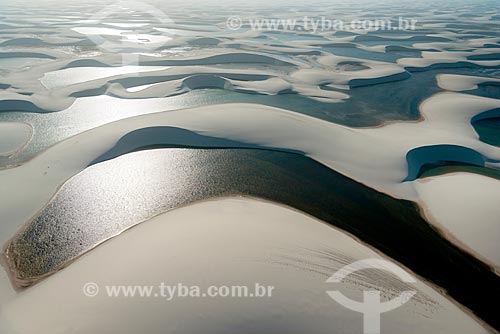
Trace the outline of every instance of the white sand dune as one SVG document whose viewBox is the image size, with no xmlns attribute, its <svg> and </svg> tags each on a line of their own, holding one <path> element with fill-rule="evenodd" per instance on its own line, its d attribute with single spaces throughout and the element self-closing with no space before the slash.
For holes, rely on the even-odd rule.
<svg viewBox="0 0 500 334">
<path fill-rule="evenodd" d="M 348 263 L 372 258 L 381 259 L 380 255 L 343 233 L 301 213 L 271 203 L 239 198 L 229 198 L 199 203 L 169 212 L 126 232 L 78 259 L 75 263 L 22 293 L 0 300 L 0 331 L 7 333 L 109 333 L 138 332 L 145 333 L 182 331 L 192 333 L 277 332 L 352 333 L 362 333 L 362 315 L 338 304 L 327 295 L 327 290 L 337 290 L 354 299 L 360 300 L 364 289 L 380 290 L 384 298 L 392 299 L 404 291 L 417 291 L 416 295 L 401 307 L 382 315 L 381 326 L 383 333 L 487 333 L 486 329 L 426 283 L 418 279 L 416 283 L 404 283 L 385 271 L 374 275 L 356 275 L 341 283 L 325 283 L 328 277 Z M 105 285 L 157 285 L 161 282 L 172 285 L 199 286 L 203 289 L 213 286 L 247 286 L 251 289 L 257 284 L 274 287 L 272 298 L 175 298 L 169 301 L 158 297 L 144 298 L 107 297 Z M 91 298 L 83 295 L 82 288 L 87 281 L 101 285 L 99 296 Z M 8 289 L 9 282 L 0 278 L 0 291 Z"/>
<path fill-rule="evenodd" d="M 299 69 L 311 66 L 301 62 L 280 60 L 280 57 L 272 57 L 257 53 L 222 51 L 225 53 L 214 56 L 206 53 L 181 59 L 158 59 L 154 57 L 138 56 L 142 64 L 148 64 L 148 66 L 114 66 L 118 57 L 108 55 L 94 59 L 68 60 L 63 58 L 49 64 L 38 66 L 21 73 L 16 72 L 3 78 L 3 83 L 16 87 L 24 92 L 19 94 L 14 91 L 1 92 L 0 97 L 5 101 L 10 101 L 6 108 L 14 108 L 15 103 L 28 103 L 34 105 L 30 108 L 24 107 L 19 110 L 30 112 L 48 112 L 64 110 L 70 107 L 78 97 L 93 96 L 107 93 L 124 98 L 147 98 L 177 95 L 192 89 L 207 88 L 223 88 L 262 94 L 276 94 L 283 91 L 294 92 L 315 99 L 322 99 L 333 103 L 350 97 L 346 94 L 332 91 L 320 90 L 315 83 L 302 80 L 302 74 L 291 75 Z M 250 68 L 230 68 L 238 64 L 256 64 Z M 204 76 L 203 82 L 191 78 L 202 75 L 212 75 L 212 79 L 208 76 Z M 222 77 L 229 84 L 221 86 L 218 80 Z M 258 82 L 258 77 L 264 77 L 271 80 L 264 82 Z M 335 81 L 336 73 L 331 73 L 331 82 Z M 32 77 L 40 77 L 39 81 L 33 81 Z M 363 78 L 363 74 L 358 74 L 356 78 Z M 191 85 L 183 85 L 189 81 Z M 347 80 L 345 74 L 343 81 Z M 187 90 L 182 87 L 189 86 Z M 372 72 L 371 77 L 376 76 Z"/>
<path fill-rule="evenodd" d="M 398 65 L 412 71 L 422 71 L 431 69 L 450 68 L 456 68 L 476 66 L 477 67 L 496 67 L 500 66 L 500 61 L 496 60 L 470 60 L 469 58 L 475 55 L 481 55 L 485 54 L 484 51 L 469 52 L 465 51 L 459 52 L 458 51 L 452 52 L 448 51 L 434 52 L 424 52 L 422 54 L 422 58 L 402 58 L 397 61 Z M 416 44 L 415 47 L 424 49 L 425 48 L 432 48 L 432 44 Z M 488 52 L 495 52 L 495 49 L 482 49 Z"/>
<path fill-rule="evenodd" d="M 485 77 L 469 76 L 461 75 L 443 74 L 439 74 L 437 76 L 438 86 L 446 90 L 453 91 L 464 91 L 477 89 L 480 84 L 486 84 L 484 83 L 493 84 L 500 84 L 500 79 L 491 78 Z"/>
<path fill-rule="evenodd" d="M 325 66 L 322 68 L 302 69 L 295 72 L 292 76 L 308 83 L 316 86 L 324 84 L 343 85 L 351 88 L 407 79 L 410 75 L 403 68 L 395 64 L 364 60 L 348 57 L 340 57 L 329 55 L 318 58 L 318 63 Z M 349 61 L 356 61 L 369 68 L 356 71 L 343 71 L 336 69 L 340 64 Z"/>
<path fill-rule="evenodd" d="M 494 182 L 490 177 L 469 173 L 453 173 L 451 174 L 418 180 L 415 185 L 420 198 L 425 204 L 426 215 L 447 232 L 451 232 L 452 236 L 464 243 L 466 247 L 480 257 L 496 264 L 500 269 L 500 253 L 498 249 L 498 242 L 500 238 L 498 200 L 500 196 L 500 190 L 499 181 Z M 467 209 L 461 209 L 465 205 Z"/>
<path fill-rule="evenodd" d="M 264 75 L 273 80 L 262 82 L 245 79 L 246 82 L 232 82 L 224 88 L 262 94 L 276 94 L 285 90 L 323 101 L 333 103 L 349 98 L 347 94 L 319 89 L 317 85 L 327 85 L 345 88 L 351 88 L 407 79 L 410 75 L 402 67 L 395 64 L 327 55 L 322 55 L 317 60 L 324 68 L 315 68 L 309 63 L 278 56 L 268 56 L 261 52 L 236 52 L 223 49 L 214 49 L 209 52 L 204 51 L 192 56 L 181 59 L 165 57 L 160 58 L 138 55 L 138 60 L 146 66 L 116 66 L 120 57 L 109 55 L 78 60 L 62 58 L 27 70 L 6 75 L 1 82 L 13 86 L 24 93 L 18 94 L 14 91 L 2 92 L 0 98 L 15 101 L 27 101 L 42 111 L 59 111 L 69 108 L 74 102 L 76 97 L 110 94 L 124 98 L 146 98 L 176 95 L 184 92 L 176 81 L 187 80 L 188 76 L 207 74 L 237 80 L 236 76 Z M 360 65 L 367 68 L 357 71 L 341 70 L 341 62 L 357 62 L 362 61 Z M 215 77 L 211 82 L 206 80 L 204 84 L 192 87 L 219 87 Z M 155 77 L 162 83 L 154 86 L 148 81 Z M 239 64 L 255 64 L 249 68 L 240 67 L 232 68 Z M 132 87 L 129 82 L 135 82 L 138 88 Z M 21 110 L 29 112 L 33 109 L 26 108 Z M 212 55 L 219 51 L 223 54 Z M 33 81 L 33 77 L 40 79 Z"/>
<path fill-rule="evenodd" d="M 91 81 L 108 77 L 111 77 L 122 74 L 128 74 L 163 70 L 169 67 L 155 66 L 123 66 L 121 67 L 96 68 L 90 67 L 72 68 L 68 68 L 52 72 L 45 73 L 40 82 L 48 89 L 54 89 L 70 85 Z"/>
</svg>

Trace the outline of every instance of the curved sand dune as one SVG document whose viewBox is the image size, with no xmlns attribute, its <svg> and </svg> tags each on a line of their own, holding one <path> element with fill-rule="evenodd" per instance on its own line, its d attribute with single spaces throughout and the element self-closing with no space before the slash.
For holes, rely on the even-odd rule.
<svg viewBox="0 0 500 334">
<path fill-rule="evenodd" d="M 434 70 L 439 69 L 462 68 L 471 68 L 494 67 L 499 67 L 500 62 L 491 62 L 487 64 L 470 61 L 462 61 L 454 59 L 441 59 L 419 58 L 403 58 L 398 60 L 398 64 L 402 66 L 407 70 L 411 72 Z"/>
<path fill-rule="evenodd" d="M 238 52 L 226 52 L 225 54 L 215 55 L 202 58 L 183 59 L 173 60 L 163 60 L 142 62 L 140 63 L 146 66 L 187 66 L 206 65 L 242 63 L 249 64 L 259 63 L 277 66 L 293 66 L 294 64 L 287 61 L 284 61 L 274 57 L 259 54 Z"/>
<path fill-rule="evenodd" d="M 195 201 L 231 193 L 264 198 L 293 207 L 348 231 L 354 231 L 358 237 L 374 245 L 381 245 L 390 254 L 407 261 L 407 250 L 401 248 L 383 233 L 377 234 L 365 222 L 384 230 L 399 231 L 400 240 L 436 240 L 433 249 L 440 249 L 442 256 L 435 256 L 437 264 L 426 261 L 425 268 L 434 268 L 433 275 L 442 273 L 449 256 L 462 265 L 459 271 L 468 266 L 463 255 L 456 256 L 456 250 L 437 236 L 420 216 L 412 203 L 396 200 L 357 183 L 302 155 L 258 149 L 226 149 L 230 147 L 238 147 L 238 143 L 196 134 L 182 129 L 167 127 L 157 127 L 137 130 L 123 137 L 111 151 L 93 161 L 92 165 L 66 182 L 51 201 L 18 235 L 13 238 L 6 249 L 6 258 L 15 281 L 22 286 L 27 286 L 35 283 L 65 266 L 77 257 L 127 229 L 157 215 Z M 182 147 L 189 143 L 190 149 L 163 148 L 158 144 L 161 140 L 181 143 Z M 195 149 L 207 145 L 225 147 L 225 149 Z M 426 253 L 419 242 L 414 241 L 414 249 Z M 421 228 L 413 233 L 405 232 L 405 227 L 413 228 L 417 226 Z M 402 216 L 394 215 L 386 211 L 389 207 Z M 445 272 L 453 272 L 458 269 L 454 267 Z M 318 202 L 315 197 L 324 199 Z M 128 209 L 121 210 L 124 204 Z"/>
<path fill-rule="evenodd" d="M 43 92 L 36 92 L 30 97 L 12 93 L 9 94 L 20 101 L 31 101 L 25 103 L 36 103 L 38 109 L 16 106 L 20 111 L 55 111 L 67 108 L 73 103 L 76 97 L 94 96 L 106 93 L 125 98 L 140 98 L 176 95 L 182 92 L 182 81 L 176 82 L 169 81 L 184 79 L 198 75 L 209 74 L 214 74 L 212 82 L 205 76 L 206 82 L 201 86 L 220 88 L 218 76 L 232 79 L 230 83 L 226 88 L 248 93 L 275 94 L 285 92 L 298 93 L 311 98 L 329 102 L 337 102 L 350 96 L 339 92 L 323 90 L 318 87 L 315 81 L 311 82 L 304 80 L 301 71 L 292 71 L 292 75 L 286 75 L 277 72 L 260 70 L 221 69 L 216 67 L 191 67 L 187 66 L 169 68 L 149 66 L 95 67 L 67 67 L 76 64 L 70 63 L 62 69 L 45 73 L 40 81 L 44 87 L 50 89 L 50 96 Z M 349 82 L 355 77 L 364 82 L 363 77 L 367 75 L 372 77 L 376 76 L 376 71 L 367 74 L 368 72 L 350 75 L 351 71 L 345 71 L 342 77 L 344 82 Z M 149 75 L 133 76 L 136 72 L 154 71 L 155 76 Z M 13 110 L 12 103 L 6 106 L 3 110 Z M 152 89 L 151 84 L 158 83 L 158 89 Z M 332 76 L 332 81 L 337 74 L 333 72 L 327 75 Z M 81 65 L 91 65 L 93 62 L 86 62 Z M 194 80 L 188 78 L 188 82 Z M 128 89 L 122 89 L 120 85 Z M 385 74 L 383 70 L 379 73 Z M 262 79 L 271 79 L 266 81 Z"/>
<path fill-rule="evenodd" d="M 381 270 L 375 281 L 368 275 L 356 275 L 341 283 L 325 283 L 326 279 L 345 264 L 358 260 L 372 258 L 381 259 L 380 255 L 341 232 L 305 215 L 274 204 L 247 199 L 228 199 L 204 202 L 169 212 L 123 234 L 76 261 L 73 265 L 19 295 L 8 292 L 1 301 L 0 330 L 5 332 L 32 333 L 84 333 L 105 331 L 109 333 L 175 331 L 179 328 L 191 332 L 286 332 L 300 329 L 305 332 L 330 333 L 338 328 L 345 334 L 362 332 L 362 316 L 334 302 L 326 293 L 327 290 L 337 290 L 353 298 L 360 298 L 365 286 L 374 286 L 390 299 L 404 291 L 415 290 L 417 295 L 402 307 L 383 315 L 381 325 L 384 333 L 413 333 L 430 332 L 449 333 L 466 332 L 471 334 L 488 333 L 486 329 L 420 279 L 415 283 L 403 283 Z M 256 283 L 274 286 L 272 298 L 176 298 L 169 301 L 161 298 L 129 298 L 125 304 L 122 298 L 107 298 L 104 285 L 154 285 L 163 281 L 167 284 L 199 285 L 203 290 L 212 285 L 245 285 L 253 289 Z M 94 282 L 102 286 L 99 295 L 93 299 L 82 295 L 82 286 L 87 282 Z M 0 277 L 0 291 L 8 290 L 9 281 Z"/>
<path fill-rule="evenodd" d="M 45 73 L 40 82 L 48 89 L 54 89 L 70 85 L 111 77 L 123 74 L 158 71 L 166 69 L 166 67 L 158 66 L 124 66 L 120 67 L 73 67 L 51 72 Z"/>
<path fill-rule="evenodd" d="M 232 74 L 228 73 L 218 74 L 206 74 L 198 74 L 176 80 L 163 80 L 159 83 L 138 86 L 129 88 L 125 91 L 119 86 L 112 87 L 108 92 L 114 96 L 125 98 L 153 98 L 159 96 L 171 96 L 181 94 L 191 90 L 209 88 L 215 88 L 252 94 L 257 94 L 274 95 L 288 93 L 297 93 L 305 97 L 329 103 L 334 103 L 344 99 L 348 99 L 349 95 L 339 92 L 319 89 L 316 85 L 311 85 L 289 82 L 277 77 L 273 77 L 261 75 L 243 74 Z M 90 91 L 91 95 L 95 95 L 96 92 Z M 180 76 L 173 76 L 168 79 L 176 78 Z"/>
<path fill-rule="evenodd" d="M 388 63 L 369 61 L 353 58 L 330 56 L 325 56 L 318 59 L 318 63 L 334 68 L 334 70 L 326 71 L 320 68 L 304 69 L 300 69 L 292 74 L 292 78 L 296 78 L 311 85 L 322 85 L 329 84 L 346 86 L 351 88 L 382 83 L 407 79 L 411 75 L 399 66 Z M 368 67 L 367 69 L 361 69 L 357 71 L 342 71 L 336 70 L 338 66 L 347 61 L 357 61 L 362 65 Z"/>
<path fill-rule="evenodd" d="M 500 272 L 500 255 L 498 251 L 498 240 L 500 236 L 498 219 L 499 215 L 498 202 L 500 195 L 500 187 L 498 181 L 494 182 L 491 178 L 473 173 L 453 173 L 436 177 L 432 177 L 417 181 L 415 185 L 420 198 L 425 204 L 424 208 L 427 216 L 431 217 L 434 222 L 453 238 L 459 241 L 466 248 L 477 254 L 481 258 L 492 263 L 496 264 L 497 272 Z M 467 205 L 467 211 L 459 208 L 463 205 Z"/>
<path fill-rule="evenodd" d="M 486 68 L 490 67 L 494 68 L 500 66 L 500 61 L 496 60 L 470 60 L 470 56 L 481 54 L 486 51 L 479 52 L 454 52 L 448 51 L 436 52 L 422 51 L 422 58 L 404 58 L 398 59 L 397 64 L 412 72 L 432 70 L 438 69 L 471 67 L 474 68 Z M 432 44 L 418 44 L 414 47 L 421 48 L 432 48 Z"/>
</svg>

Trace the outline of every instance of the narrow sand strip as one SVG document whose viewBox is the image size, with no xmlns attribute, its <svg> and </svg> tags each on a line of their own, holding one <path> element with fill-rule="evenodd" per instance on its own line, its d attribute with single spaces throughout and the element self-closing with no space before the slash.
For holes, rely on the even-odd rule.
<svg viewBox="0 0 500 334">
<path fill-rule="evenodd" d="M 74 264 L 21 294 L 0 299 L 0 332 L 55 334 L 72 332 L 76 333 L 175 332 L 180 328 L 189 333 L 205 332 L 290 332 L 300 328 L 302 332 L 328 333 L 340 331 L 345 334 L 362 333 L 362 315 L 338 304 L 327 295 L 327 290 L 337 290 L 355 300 L 362 300 L 362 290 L 379 290 L 387 299 L 393 299 L 404 291 L 416 290 L 417 294 L 402 306 L 382 316 L 383 333 L 488 333 L 481 325 L 434 289 L 418 278 L 416 283 L 405 283 L 383 270 L 374 275 L 355 275 L 340 283 L 326 283 L 326 279 L 342 267 L 355 261 L 374 258 L 381 259 L 380 255 L 347 235 L 310 217 L 287 208 L 266 202 L 239 198 L 229 198 L 220 200 L 203 202 L 166 213 L 134 228 L 78 259 Z M 169 301 L 160 296 L 147 298 L 115 298 L 106 296 L 106 285 L 156 285 L 162 282 L 174 286 L 180 283 L 187 286 L 200 286 L 202 290 L 212 286 L 249 286 L 252 290 L 256 283 L 265 286 L 274 286 L 272 297 L 262 298 L 175 298 Z M 100 294 L 94 298 L 84 296 L 82 288 L 87 281 L 100 285 Z M 8 281 L 0 279 L 0 292 L 7 289 Z"/>
<path fill-rule="evenodd" d="M 432 177 L 416 181 L 415 185 L 420 198 L 425 205 L 426 215 L 446 231 L 451 231 L 453 237 L 463 242 L 466 247 L 478 253 L 481 258 L 489 260 L 497 265 L 497 271 L 500 267 L 500 253 L 498 247 L 500 236 L 498 202 L 500 198 L 500 188 L 498 181 L 488 177 L 471 173 L 454 173 L 436 177 Z M 466 205 L 467 210 L 460 209 Z"/>
</svg>

